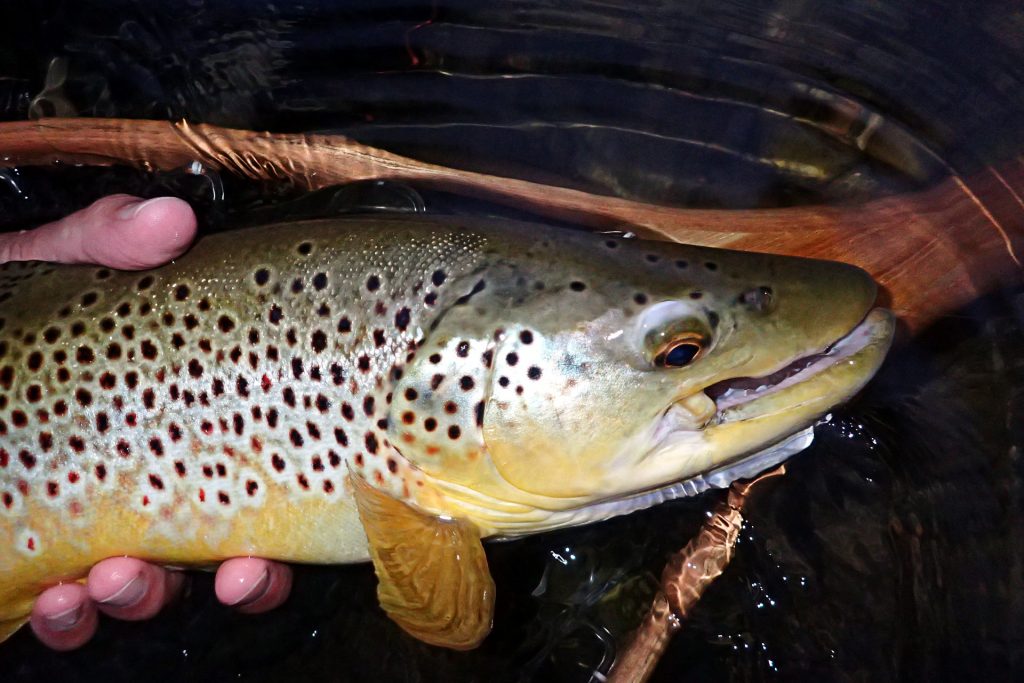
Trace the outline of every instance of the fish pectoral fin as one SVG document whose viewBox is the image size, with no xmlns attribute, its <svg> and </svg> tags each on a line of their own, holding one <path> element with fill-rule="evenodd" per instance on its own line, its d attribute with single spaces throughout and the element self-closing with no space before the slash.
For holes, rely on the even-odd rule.
<svg viewBox="0 0 1024 683">
<path fill-rule="evenodd" d="M 358 510 L 369 542 L 370 553 L 379 582 L 378 597 L 382 607 L 392 620 L 413 636 L 427 643 L 458 650 L 468 650 L 477 647 L 491 629 L 495 590 L 478 529 L 469 522 L 426 514 L 372 487 L 356 474 L 351 479 Z"/>
</svg>

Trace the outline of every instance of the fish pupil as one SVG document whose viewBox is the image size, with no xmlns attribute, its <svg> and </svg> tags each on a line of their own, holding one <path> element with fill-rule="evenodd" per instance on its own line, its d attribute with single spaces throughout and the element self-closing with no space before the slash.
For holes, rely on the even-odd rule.
<svg viewBox="0 0 1024 683">
<path fill-rule="evenodd" d="M 691 343 L 682 343 L 674 346 L 665 354 L 664 365 L 671 367 L 682 367 L 692 362 L 701 349 L 698 345 Z"/>
</svg>

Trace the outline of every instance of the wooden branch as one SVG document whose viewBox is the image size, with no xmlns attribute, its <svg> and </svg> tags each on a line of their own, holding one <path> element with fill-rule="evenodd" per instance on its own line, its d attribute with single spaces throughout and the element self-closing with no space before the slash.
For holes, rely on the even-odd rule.
<svg viewBox="0 0 1024 683">
<path fill-rule="evenodd" d="M 649 679 L 672 638 L 710 585 L 722 574 L 731 561 L 743 520 L 742 511 L 751 488 L 765 479 L 784 474 L 785 466 L 780 466 L 747 482 L 737 482 L 731 486 L 725 500 L 717 504 L 697 534 L 683 549 L 671 556 L 663 571 L 660 589 L 656 594 L 651 607 L 621 655 L 617 656 L 607 679 L 608 683 L 643 683 Z"/>
<path fill-rule="evenodd" d="M 171 170 L 198 161 L 208 168 L 263 180 L 283 180 L 311 189 L 365 179 L 388 179 L 475 196 L 596 228 L 634 226 L 642 234 L 702 245 L 840 260 L 864 267 L 884 288 L 890 305 L 913 332 L 1000 286 L 1021 284 L 1024 243 L 1024 165 L 1018 160 L 982 171 L 967 181 L 956 176 L 921 194 L 880 199 L 860 206 L 813 207 L 755 210 L 698 210 L 659 206 L 558 187 L 437 166 L 374 149 L 337 135 L 275 134 L 169 122 L 108 119 L 47 119 L 0 124 L 0 154 L 8 165 L 67 163 L 90 164 L 130 164 L 141 168 Z"/>
</svg>

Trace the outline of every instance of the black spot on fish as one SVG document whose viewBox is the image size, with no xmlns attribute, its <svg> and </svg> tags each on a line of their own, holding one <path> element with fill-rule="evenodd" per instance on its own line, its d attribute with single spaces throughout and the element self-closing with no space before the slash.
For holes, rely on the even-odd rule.
<svg viewBox="0 0 1024 683">
<path fill-rule="evenodd" d="M 486 282 L 482 279 L 477 282 L 469 293 L 459 298 L 455 301 L 455 305 L 459 306 L 467 304 L 474 296 L 486 288 Z"/>
<path fill-rule="evenodd" d="M 404 307 L 395 315 L 395 325 L 399 331 L 405 331 L 410 323 L 411 317 L 409 308 Z"/>
</svg>

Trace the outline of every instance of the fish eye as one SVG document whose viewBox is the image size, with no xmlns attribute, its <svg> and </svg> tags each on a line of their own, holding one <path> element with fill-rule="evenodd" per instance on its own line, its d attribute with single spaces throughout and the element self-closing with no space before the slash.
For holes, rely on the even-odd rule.
<svg viewBox="0 0 1024 683">
<path fill-rule="evenodd" d="M 663 350 L 655 356 L 654 363 L 660 367 L 679 368 L 687 366 L 699 357 L 704 348 L 703 339 L 690 335 L 675 339 L 665 346 Z"/>
</svg>

